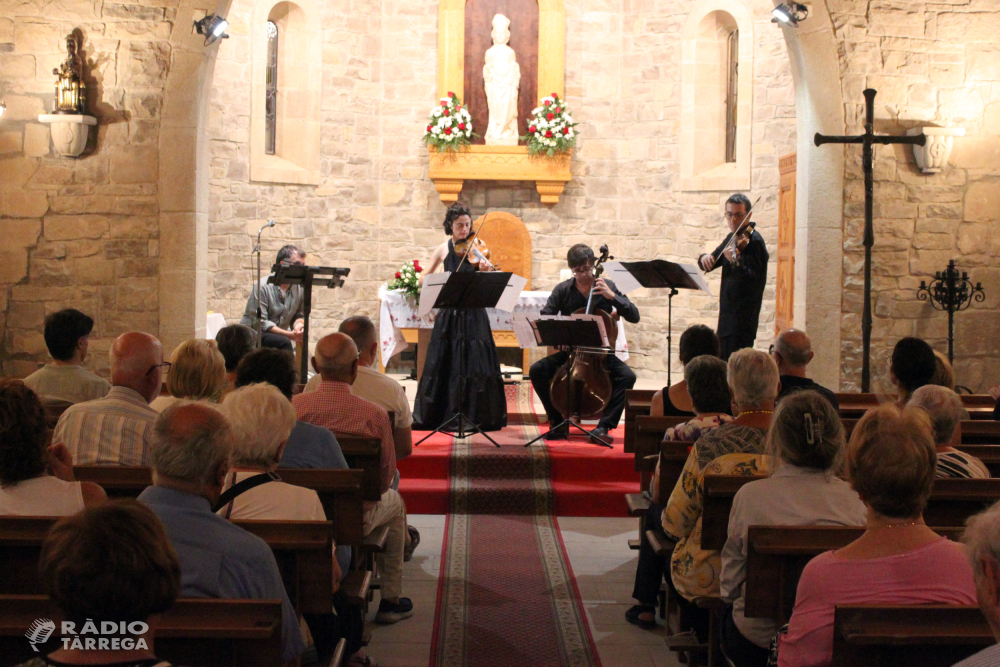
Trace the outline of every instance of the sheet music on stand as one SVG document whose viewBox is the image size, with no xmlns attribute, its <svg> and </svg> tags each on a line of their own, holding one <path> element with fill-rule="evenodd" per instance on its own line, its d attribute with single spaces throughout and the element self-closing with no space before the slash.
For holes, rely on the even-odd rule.
<svg viewBox="0 0 1000 667">
<path fill-rule="evenodd" d="M 595 348 L 600 347 L 611 348 L 604 322 L 600 316 L 596 315 L 575 314 L 570 316 L 554 315 L 544 315 L 532 320 L 522 316 L 515 317 L 512 322 L 513 328 L 521 348 L 526 349 L 549 345 L 541 341 L 563 334 L 562 330 L 565 325 L 557 325 L 552 323 L 559 322 L 584 321 L 596 323 L 596 336 L 588 336 L 587 341 L 577 344 Z"/>
<path fill-rule="evenodd" d="M 516 303 L 527 282 L 526 278 L 507 272 L 443 272 L 431 274 L 427 277 L 421 290 L 418 314 L 422 317 L 428 314 L 432 308 L 494 308 L 510 312 Z"/>
</svg>

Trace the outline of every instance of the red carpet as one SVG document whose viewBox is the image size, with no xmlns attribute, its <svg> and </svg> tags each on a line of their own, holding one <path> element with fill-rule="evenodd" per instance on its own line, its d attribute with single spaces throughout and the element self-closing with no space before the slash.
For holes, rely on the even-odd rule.
<svg viewBox="0 0 1000 667">
<path fill-rule="evenodd" d="M 481 436 L 456 441 L 450 435 L 436 434 L 414 449 L 414 453 L 398 463 L 401 479 L 399 489 L 411 514 L 444 514 L 453 511 L 488 514 L 553 514 L 559 516 L 628 516 L 624 495 L 639 491 L 638 477 L 634 470 L 634 458 L 623 451 L 623 427 L 614 430 L 615 443 L 612 449 L 591 445 L 582 434 L 569 440 L 550 443 L 542 440 L 527 449 L 522 445 L 545 430 L 546 424 L 539 425 L 532 410 L 530 385 L 508 385 L 509 426 L 501 431 L 489 434 L 502 446 L 496 449 Z M 427 433 L 414 432 L 414 442 Z M 462 508 L 454 507 L 460 499 Z"/>
</svg>

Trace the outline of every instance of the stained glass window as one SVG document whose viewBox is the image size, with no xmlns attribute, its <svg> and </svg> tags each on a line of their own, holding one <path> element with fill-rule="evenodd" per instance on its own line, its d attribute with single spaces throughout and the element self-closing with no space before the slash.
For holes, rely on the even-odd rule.
<svg viewBox="0 0 1000 667">
<path fill-rule="evenodd" d="M 266 86 L 265 121 L 265 154 L 275 155 L 276 129 L 276 107 L 277 85 L 278 55 L 278 30 L 275 22 L 269 21 L 266 24 L 267 47 Z"/>
</svg>

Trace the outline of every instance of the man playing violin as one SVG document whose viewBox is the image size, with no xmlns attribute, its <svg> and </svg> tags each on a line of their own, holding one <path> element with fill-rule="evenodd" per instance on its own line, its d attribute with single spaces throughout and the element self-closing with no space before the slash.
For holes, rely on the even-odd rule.
<svg viewBox="0 0 1000 667">
<path fill-rule="evenodd" d="M 593 285 L 592 310 L 600 309 L 610 314 L 615 310 L 626 322 L 639 323 L 640 316 L 637 307 L 615 287 L 613 281 L 594 277 L 595 254 L 591 248 L 583 244 L 575 244 L 568 252 L 566 260 L 574 278 L 562 282 L 554 288 L 541 312 L 542 315 L 569 315 L 587 306 L 588 296 Z M 634 386 L 636 379 L 634 372 L 614 354 L 607 354 L 606 361 L 612 387 L 612 394 L 597 427 L 593 432 L 595 436 L 606 442 L 612 441 L 607 432 L 618 425 L 624 408 L 626 391 Z M 569 355 L 566 351 L 560 351 L 533 364 L 530 369 L 530 377 L 534 390 L 544 406 L 550 426 L 557 424 L 563 420 L 561 413 L 552 403 L 550 396 L 550 385 L 557 371 L 566 361 Z M 545 437 L 549 440 L 562 440 L 568 438 L 568 428 L 550 431 Z"/>
<path fill-rule="evenodd" d="M 721 357 L 726 361 L 735 350 L 754 346 L 766 279 L 769 255 L 763 237 L 750 226 L 746 226 L 738 236 L 735 243 L 730 244 L 733 235 L 744 221 L 749 222 L 752 216 L 750 200 L 745 195 L 736 193 L 727 200 L 725 217 L 731 231 L 713 253 L 699 256 L 699 265 L 707 273 L 722 265 L 722 277 L 719 316 L 717 331 L 721 345 Z"/>
</svg>

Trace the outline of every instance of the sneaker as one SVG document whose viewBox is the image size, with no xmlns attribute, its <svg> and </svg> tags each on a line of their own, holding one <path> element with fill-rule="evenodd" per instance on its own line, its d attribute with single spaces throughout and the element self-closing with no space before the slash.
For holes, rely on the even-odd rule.
<svg viewBox="0 0 1000 667">
<path fill-rule="evenodd" d="M 413 553 L 420 542 L 420 534 L 416 528 L 408 525 L 407 527 L 407 531 L 410 538 L 410 544 L 404 547 L 404 562 L 408 562 L 411 560 Z"/>
<path fill-rule="evenodd" d="M 376 622 L 382 624 L 392 624 L 405 619 L 413 615 L 413 606 L 410 598 L 400 597 L 398 603 L 392 603 L 384 599 L 380 601 L 379 609 L 375 617 Z"/>
</svg>

